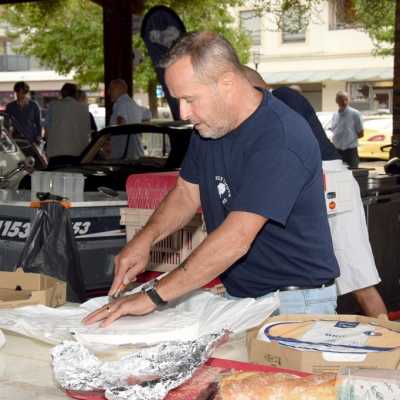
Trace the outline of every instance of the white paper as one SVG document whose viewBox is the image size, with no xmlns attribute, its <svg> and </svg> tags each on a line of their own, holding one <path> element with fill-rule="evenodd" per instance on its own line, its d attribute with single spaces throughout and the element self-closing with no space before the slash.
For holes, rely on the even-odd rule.
<svg viewBox="0 0 400 400">
<path fill-rule="evenodd" d="M 2 331 L 0 329 L 0 350 L 5 344 L 6 340 L 4 335 Z"/>
<path fill-rule="evenodd" d="M 90 300 L 79 307 L 63 307 L 55 309 L 39 305 L 7 310 L 0 310 L 0 328 L 12 331 L 50 343 L 55 344 L 65 340 L 77 339 L 94 351 L 101 351 L 112 345 L 153 344 L 168 340 L 191 340 L 205 334 L 212 333 L 227 329 L 235 334 L 243 332 L 263 322 L 279 305 L 279 298 L 275 296 L 258 300 L 252 299 L 229 300 L 206 291 L 197 291 L 176 304 L 164 309 L 145 316 L 127 316 L 115 321 L 109 328 L 100 328 L 98 324 L 91 326 L 85 326 L 80 321 L 89 313 L 108 302 L 108 297 L 103 297 Z"/>
<path fill-rule="evenodd" d="M 351 327 L 345 322 L 345 327 L 340 326 L 341 321 L 316 321 L 313 325 L 301 338 L 302 341 L 325 344 L 362 347 L 367 345 L 369 336 L 365 334 L 366 331 L 374 333 L 375 329 L 375 326 L 367 324 L 356 323 Z"/>
</svg>

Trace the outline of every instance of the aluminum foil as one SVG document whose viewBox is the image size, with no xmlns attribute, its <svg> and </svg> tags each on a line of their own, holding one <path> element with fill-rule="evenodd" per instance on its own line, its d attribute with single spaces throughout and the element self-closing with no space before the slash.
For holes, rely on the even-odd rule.
<svg viewBox="0 0 400 400">
<path fill-rule="evenodd" d="M 52 349 L 52 362 L 55 379 L 63 389 L 77 391 L 95 391 L 104 390 L 106 398 L 110 400 L 162 400 L 169 391 L 177 387 L 192 377 L 196 369 L 202 365 L 210 356 L 212 352 L 227 336 L 226 331 L 220 333 L 201 336 L 198 340 L 179 342 L 165 342 L 158 345 L 142 349 L 126 356 L 117 361 L 104 362 L 100 360 L 81 344 L 73 341 L 66 341 Z"/>
</svg>

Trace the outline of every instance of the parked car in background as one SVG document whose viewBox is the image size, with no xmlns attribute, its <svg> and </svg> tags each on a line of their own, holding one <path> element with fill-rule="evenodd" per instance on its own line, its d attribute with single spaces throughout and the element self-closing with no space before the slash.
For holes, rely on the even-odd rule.
<svg viewBox="0 0 400 400">
<path fill-rule="evenodd" d="M 158 110 L 158 117 L 159 119 L 170 120 L 172 119 L 172 114 L 168 105 L 166 106 L 164 106 L 158 107 L 157 112 Z"/>
<path fill-rule="evenodd" d="M 96 104 L 90 104 L 89 107 L 89 111 L 93 116 L 98 130 L 104 129 L 106 124 L 106 112 L 105 107 L 101 107 Z"/>
<path fill-rule="evenodd" d="M 363 138 L 359 139 L 358 150 L 360 158 L 378 159 L 385 160 L 389 160 L 389 147 L 383 150 L 380 148 L 391 144 L 391 141 L 393 129 L 393 119 L 391 114 L 384 114 L 382 115 L 367 115 L 363 116 L 364 126 L 364 134 Z"/>
<path fill-rule="evenodd" d="M 85 177 L 85 191 L 97 191 L 99 187 L 107 187 L 119 191 L 125 191 L 126 180 L 131 174 L 153 172 L 173 171 L 180 167 L 188 147 L 193 127 L 184 123 L 170 121 L 156 124 L 136 124 L 108 127 L 98 132 L 95 138 L 82 153 L 77 163 L 58 166 L 52 171 L 82 173 Z M 144 156 L 139 159 L 133 159 L 129 153 L 129 139 L 134 135 L 139 135 L 144 149 Z M 121 137 L 125 144 L 120 156 L 113 157 L 111 149 L 111 137 Z M 26 189 L 30 189 L 30 179 L 26 178 L 21 186 Z"/>
<path fill-rule="evenodd" d="M 332 140 L 333 133 L 331 129 L 332 118 L 334 113 L 335 112 L 316 112 L 317 116 L 321 123 L 321 124 L 325 131 L 329 139 Z"/>
</svg>

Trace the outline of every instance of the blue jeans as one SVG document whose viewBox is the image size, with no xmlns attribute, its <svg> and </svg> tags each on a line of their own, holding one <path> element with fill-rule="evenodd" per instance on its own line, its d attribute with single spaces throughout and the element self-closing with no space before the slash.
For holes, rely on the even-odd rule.
<svg viewBox="0 0 400 400">
<path fill-rule="evenodd" d="M 273 315 L 286 314 L 336 314 L 337 298 L 336 285 L 334 284 L 328 287 L 317 289 L 296 290 L 290 291 L 283 291 L 279 292 L 280 306 Z M 225 297 L 229 299 L 238 299 L 238 298 L 230 295 L 226 292 Z M 271 296 L 275 293 L 270 293 L 263 297 Z"/>
</svg>

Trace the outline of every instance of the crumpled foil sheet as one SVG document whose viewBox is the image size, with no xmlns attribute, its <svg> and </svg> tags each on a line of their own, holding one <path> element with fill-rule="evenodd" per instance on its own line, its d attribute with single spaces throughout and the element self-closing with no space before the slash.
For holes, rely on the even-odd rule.
<svg viewBox="0 0 400 400">
<path fill-rule="evenodd" d="M 198 340 L 178 342 L 166 342 L 134 352 L 116 361 L 103 362 L 85 348 L 82 344 L 71 341 L 67 341 L 54 347 L 52 351 L 52 362 L 55 379 L 61 387 L 67 390 L 82 391 L 94 391 L 105 390 L 105 397 L 109 400 L 161 400 L 172 390 L 191 378 L 196 369 L 202 365 L 210 356 L 214 349 L 227 338 L 228 332 L 224 331 L 219 333 L 201 336 Z"/>
</svg>

